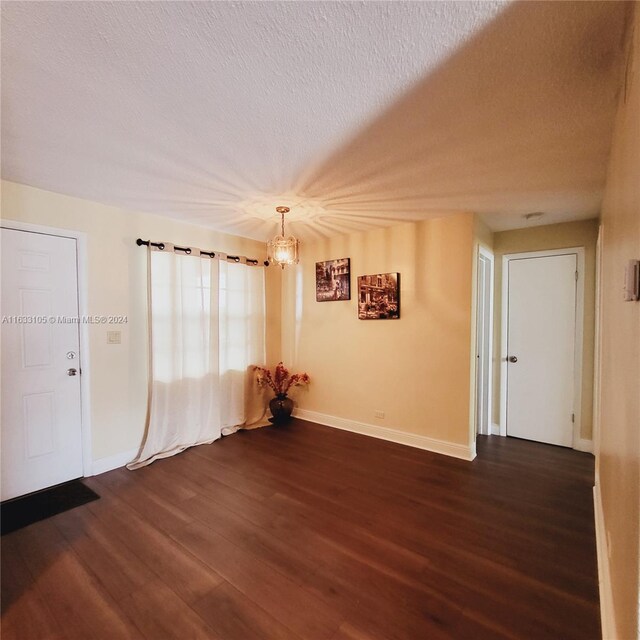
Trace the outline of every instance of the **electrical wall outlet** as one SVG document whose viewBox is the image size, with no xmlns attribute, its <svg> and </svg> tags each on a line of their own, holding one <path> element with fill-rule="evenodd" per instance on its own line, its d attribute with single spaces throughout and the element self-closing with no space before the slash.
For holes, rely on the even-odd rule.
<svg viewBox="0 0 640 640">
<path fill-rule="evenodd" d="M 375 410 L 374 413 L 374 417 L 380 419 L 384 419 L 385 417 L 385 412 L 381 410 Z"/>
</svg>

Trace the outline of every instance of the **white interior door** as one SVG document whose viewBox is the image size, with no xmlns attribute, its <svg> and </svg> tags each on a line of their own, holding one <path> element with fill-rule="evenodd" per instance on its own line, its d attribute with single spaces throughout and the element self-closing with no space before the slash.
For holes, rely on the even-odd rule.
<svg viewBox="0 0 640 640">
<path fill-rule="evenodd" d="M 72 479 L 83 476 L 80 388 L 77 264 L 76 239 L 8 229 L 1 229 L 2 258 L 1 291 L 2 313 L 1 338 L 1 371 L 2 375 L 1 408 L 1 499 L 6 500 Z"/>
<path fill-rule="evenodd" d="M 577 258 L 576 253 L 508 260 L 507 406 L 507 435 L 568 447 L 572 446 L 574 400 L 574 370 L 576 339 L 576 286 Z"/>
</svg>

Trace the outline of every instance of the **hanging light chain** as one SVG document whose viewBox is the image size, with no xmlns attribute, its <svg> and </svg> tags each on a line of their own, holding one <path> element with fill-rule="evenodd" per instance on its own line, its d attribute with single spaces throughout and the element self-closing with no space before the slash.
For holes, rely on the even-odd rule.
<svg viewBox="0 0 640 640">
<path fill-rule="evenodd" d="M 276 206 L 276 211 L 281 214 L 281 234 L 284 239 L 284 215 L 290 211 L 290 208 L 285 206 L 278 206 L 277 208 Z"/>
</svg>

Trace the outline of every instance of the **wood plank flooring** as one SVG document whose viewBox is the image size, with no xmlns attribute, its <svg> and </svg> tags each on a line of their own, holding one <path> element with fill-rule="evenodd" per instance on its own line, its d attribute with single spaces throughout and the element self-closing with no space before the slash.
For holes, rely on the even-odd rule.
<svg viewBox="0 0 640 640">
<path fill-rule="evenodd" d="M 480 437 L 477 460 L 470 463 L 301 421 L 289 425 L 242 432 L 207 446 L 197 447 L 134 472 L 121 469 L 86 480 L 102 499 L 2 537 L 2 638 L 6 640 L 117 638 L 263 640 L 363 640 L 600 638 L 600 630 L 592 498 L 593 457 L 583 453 L 509 438 Z"/>
</svg>

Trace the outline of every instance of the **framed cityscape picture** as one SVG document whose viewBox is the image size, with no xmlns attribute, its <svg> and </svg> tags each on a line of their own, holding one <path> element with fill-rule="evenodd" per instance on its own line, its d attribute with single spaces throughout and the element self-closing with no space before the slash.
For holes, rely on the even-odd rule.
<svg viewBox="0 0 640 640">
<path fill-rule="evenodd" d="M 400 315 L 400 273 L 392 273 L 358 276 L 358 318 L 363 320 L 370 319 L 398 319 Z"/>
<path fill-rule="evenodd" d="M 327 301 L 350 300 L 350 258 L 343 258 L 316 263 L 316 300 L 319 302 Z"/>
</svg>

